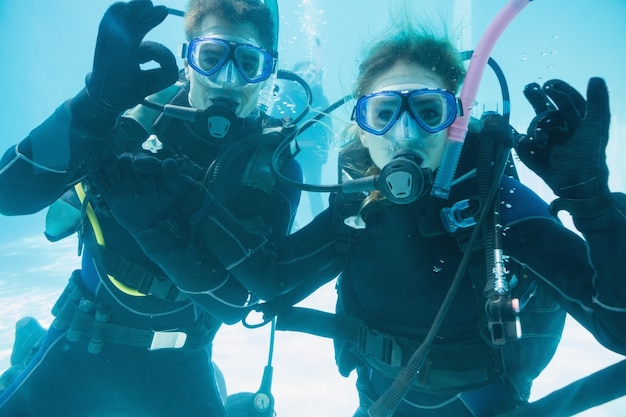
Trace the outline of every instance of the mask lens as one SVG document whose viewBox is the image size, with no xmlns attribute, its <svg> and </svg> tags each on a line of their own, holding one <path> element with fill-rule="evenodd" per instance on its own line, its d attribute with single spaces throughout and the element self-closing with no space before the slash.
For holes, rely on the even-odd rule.
<svg viewBox="0 0 626 417">
<path fill-rule="evenodd" d="M 402 98 L 397 94 L 390 92 L 376 93 L 362 97 L 358 100 L 356 108 L 356 120 L 360 127 L 366 131 L 377 135 L 381 135 L 388 131 L 395 121 L 397 117 L 402 104 Z"/>
<path fill-rule="evenodd" d="M 247 81 L 252 83 L 261 81 L 267 78 L 271 74 L 272 66 L 272 56 L 266 51 L 260 48 L 249 45 L 241 45 L 235 48 L 236 61 L 240 72 Z"/>
<path fill-rule="evenodd" d="M 228 56 L 230 47 L 226 44 L 217 40 L 197 38 L 192 40 L 189 46 L 188 61 L 191 67 L 203 75 L 208 76 L 212 75 L 222 67 Z"/>
<path fill-rule="evenodd" d="M 416 120 L 420 126 L 430 133 L 434 133 L 442 130 L 449 126 L 454 120 L 456 116 L 456 101 L 453 95 L 446 91 L 441 90 L 437 91 L 420 90 L 408 94 L 409 106 Z"/>
<path fill-rule="evenodd" d="M 273 57 L 268 51 L 256 46 L 242 43 L 213 38 L 196 38 L 190 42 L 187 56 L 189 64 L 196 71 L 205 76 L 210 76 L 214 74 L 219 70 L 230 60 L 234 62 L 239 72 L 246 82 L 251 83 L 261 82 L 269 77 L 273 69 Z"/>
</svg>

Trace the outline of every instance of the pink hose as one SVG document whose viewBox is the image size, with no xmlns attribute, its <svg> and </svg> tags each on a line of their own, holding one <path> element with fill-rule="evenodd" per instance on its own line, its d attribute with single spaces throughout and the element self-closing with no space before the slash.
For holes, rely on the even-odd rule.
<svg viewBox="0 0 626 417">
<path fill-rule="evenodd" d="M 449 127 L 446 148 L 433 186 L 432 195 L 443 198 L 448 198 L 451 186 L 467 131 L 474 103 L 483 73 L 492 50 L 496 42 L 504 30 L 512 20 L 531 0 L 510 0 L 500 11 L 488 27 L 474 50 L 460 95 L 462 114 L 456 118 L 453 124 Z"/>
</svg>

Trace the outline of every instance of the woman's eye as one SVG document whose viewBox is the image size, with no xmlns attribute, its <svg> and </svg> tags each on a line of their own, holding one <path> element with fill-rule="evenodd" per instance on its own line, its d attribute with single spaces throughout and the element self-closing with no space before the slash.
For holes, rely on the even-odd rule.
<svg viewBox="0 0 626 417">
<path fill-rule="evenodd" d="M 394 111 L 387 109 L 381 109 L 383 110 L 379 110 L 376 114 L 376 118 L 377 120 L 387 122 L 393 117 Z"/>
<path fill-rule="evenodd" d="M 422 109 L 419 114 L 421 119 L 429 124 L 433 123 L 438 122 L 441 120 L 441 112 L 437 110 L 430 108 L 425 108 L 427 109 Z"/>
</svg>

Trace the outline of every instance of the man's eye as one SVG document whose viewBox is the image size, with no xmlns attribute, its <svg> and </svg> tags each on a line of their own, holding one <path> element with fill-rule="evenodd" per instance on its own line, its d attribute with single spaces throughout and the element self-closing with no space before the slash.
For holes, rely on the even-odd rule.
<svg viewBox="0 0 626 417">
<path fill-rule="evenodd" d="M 241 68 L 247 75 L 251 76 L 256 75 L 257 72 L 259 67 L 259 60 L 255 57 L 244 57 L 242 60 L 241 58 L 239 63 Z"/>
<path fill-rule="evenodd" d="M 205 52 L 207 53 L 202 53 L 200 56 L 200 62 L 202 67 L 205 68 L 212 68 L 219 64 L 219 63 L 221 59 L 221 55 L 213 54 L 215 53 Z"/>
</svg>

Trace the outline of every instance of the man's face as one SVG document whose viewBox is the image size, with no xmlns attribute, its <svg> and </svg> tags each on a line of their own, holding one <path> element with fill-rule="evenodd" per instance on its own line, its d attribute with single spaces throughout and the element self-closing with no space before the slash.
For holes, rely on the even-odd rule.
<svg viewBox="0 0 626 417">
<path fill-rule="evenodd" d="M 247 117 L 256 107 L 259 94 L 267 81 L 251 83 L 243 78 L 235 62 L 229 59 L 216 72 L 209 76 L 202 75 L 191 67 L 185 59 L 185 72 L 190 82 L 189 101 L 192 107 L 203 110 L 213 105 L 216 100 L 225 100 L 233 104 L 236 116 L 242 118 Z M 220 22 L 213 16 L 208 16 L 204 19 L 201 29 L 202 36 L 208 36 L 218 39 L 256 46 L 260 46 L 258 31 L 254 26 L 248 23 L 233 25 Z"/>
</svg>

